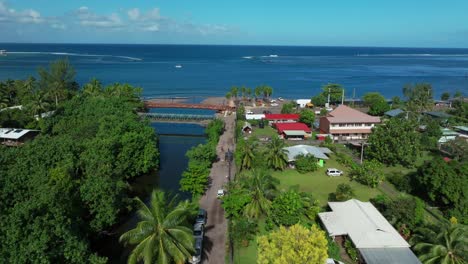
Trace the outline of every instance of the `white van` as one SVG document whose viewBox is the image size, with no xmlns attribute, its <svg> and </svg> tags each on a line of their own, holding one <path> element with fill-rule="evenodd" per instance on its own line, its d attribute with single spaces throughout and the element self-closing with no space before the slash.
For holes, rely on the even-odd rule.
<svg viewBox="0 0 468 264">
<path fill-rule="evenodd" d="M 330 176 L 341 176 L 343 175 L 343 171 L 341 171 L 335 168 L 328 168 L 326 172 L 327 175 Z"/>
</svg>

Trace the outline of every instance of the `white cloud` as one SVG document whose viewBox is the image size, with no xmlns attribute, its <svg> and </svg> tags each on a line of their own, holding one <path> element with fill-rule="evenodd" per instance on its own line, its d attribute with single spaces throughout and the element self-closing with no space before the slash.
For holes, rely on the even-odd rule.
<svg viewBox="0 0 468 264">
<path fill-rule="evenodd" d="M 138 8 L 134 8 L 129 10 L 128 9 L 127 14 L 130 20 L 138 20 L 140 16 L 140 12 Z"/>
<path fill-rule="evenodd" d="M 28 9 L 20 11 L 19 12 L 13 9 L 9 8 L 8 7 L 4 2 L 0 2 L 0 21 L 6 22 L 17 23 L 28 23 L 37 24 L 42 23 L 46 21 L 40 14 L 38 11 L 32 9 Z"/>
<path fill-rule="evenodd" d="M 117 13 L 113 13 L 109 15 L 98 15 L 93 12 L 86 6 L 81 6 L 83 7 L 78 8 L 75 13 L 77 16 L 80 24 L 84 26 L 94 27 L 107 28 L 119 28 L 124 26 L 124 25 L 120 17 Z"/>
<path fill-rule="evenodd" d="M 151 25 L 142 27 L 142 30 L 145 31 L 155 32 L 159 31 L 159 26 L 158 24 L 155 24 Z"/>
</svg>

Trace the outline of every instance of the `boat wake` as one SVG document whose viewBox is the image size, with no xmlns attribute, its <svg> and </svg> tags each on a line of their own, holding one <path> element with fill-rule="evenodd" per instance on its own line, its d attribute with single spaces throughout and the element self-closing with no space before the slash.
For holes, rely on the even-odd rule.
<svg viewBox="0 0 468 264">
<path fill-rule="evenodd" d="M 132 61 L 141 61 L 144 59 L 134 57 L 126 56 L 109 55 L 91 54 L 72 53 L 64 52 L 44 52 L 30 51 L 18 52 L 12 51 L 8 51 L 8 54 L 32 54 L 45 55 L 66 56 L 87 57 L 102 57 L 115 58 L 127 60 Z"/>
<path fill-rule="evenodd" d="M 420 53 L 422 54 L 358 54 L 354 56 L 361 57 L 464 57 L 468 56 L 468 54 L 426 54 Z"/>
</svg>

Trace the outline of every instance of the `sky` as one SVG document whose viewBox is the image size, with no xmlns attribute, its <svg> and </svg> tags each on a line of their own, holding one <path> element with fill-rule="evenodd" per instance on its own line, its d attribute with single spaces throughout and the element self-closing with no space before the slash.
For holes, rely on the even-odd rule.
<svg viewBox="0 0 468 264">
<path fill-rule="evenodd" d="M 468 48 L 468 0 L 330 0 L 326 1 L 304 0 L 283 1 L 279 0 L 161 0 L 157 1 L 133 0 L 121 0 L 117 1 L 105 0 L 86 1 L 72 0 L 61 1 L 55 0 L 0 0 L 0 42 L 51 43 L 125 43 L 158 44 L 217 44 L 240 45 L 292 45 L 315 46 L 374 46 L 397 47 L 451 47 Z"/>
</svg>

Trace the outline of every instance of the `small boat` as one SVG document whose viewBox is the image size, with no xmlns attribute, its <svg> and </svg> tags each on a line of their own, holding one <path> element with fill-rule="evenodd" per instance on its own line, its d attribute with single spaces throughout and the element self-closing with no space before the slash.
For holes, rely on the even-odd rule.
<svg viewBox="0 0 468 264">
<path fill-rule="evenodd" d="M 274 54 L 270 55 L 269 56 L 269 57 L 274 58 L 278 57 L 278 55 Z"/>
<path fill-rule="evenodd" d="M 182 68 L 182 65 L 175 65 L 175 68 Z"/>
<path fill-rule="evenodd" d="M 6 50 L 0 50 L 0 56 L 6 56 L 7 55 Z"/>
</svg>

